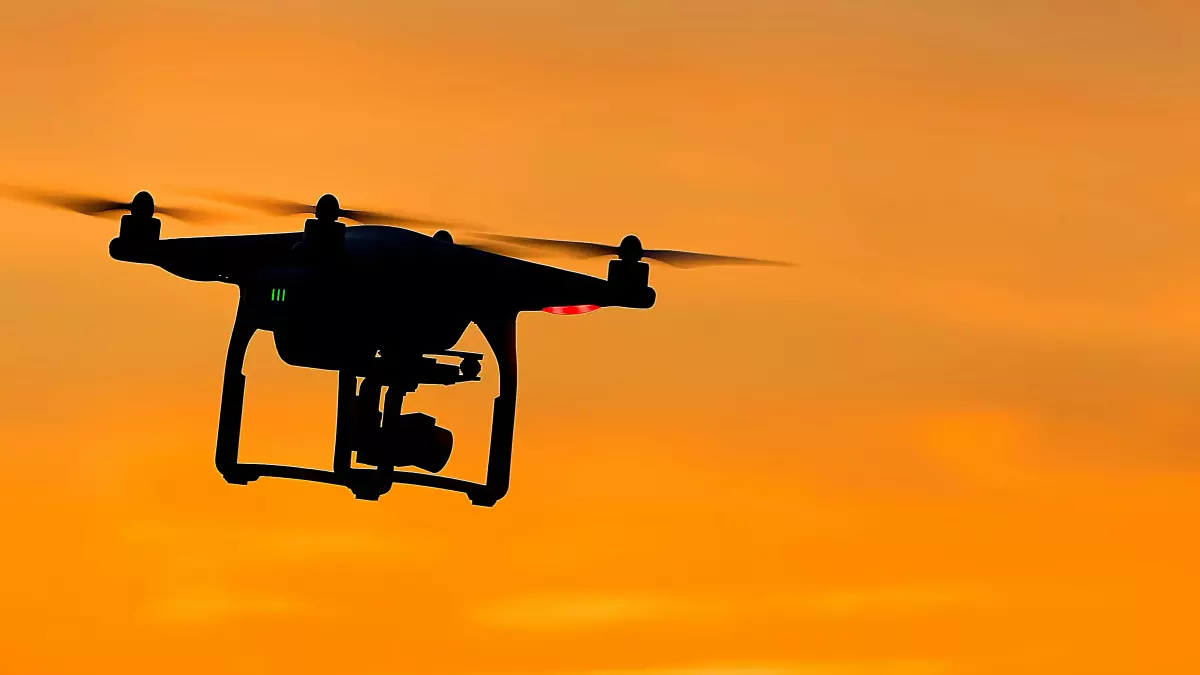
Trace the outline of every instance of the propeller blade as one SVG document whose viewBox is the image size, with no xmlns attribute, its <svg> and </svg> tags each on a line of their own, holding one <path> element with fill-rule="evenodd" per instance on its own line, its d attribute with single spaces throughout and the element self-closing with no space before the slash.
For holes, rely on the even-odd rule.
<svg viewBox="0 0 1200 675">
<path fill-rule="evenodd" d="M 753 266 L 792 266 L 788 262 L 753 258 L 718 255 L 663 249 L 642 250 L 636 237 L 627 237 L 628 249 L 622 252 L 622 247 L 585 242 L 478 233 L 482 237 L 507 244 L 568 255 L 579 258 L 626 255 L 633 259 L 645 258 L 665 263 L 675 267 L 687 269 L 710 266 L 734 265 Z"/>
<path fill-rule="evenodd" d="M 195 195 L 208 199 L 260 212 L 269 215 L 278 216 L 295 215 L 312 213 L 316 207 L 304 203 L 267 197 L 263 197 L 224 192 L 196 191 Z"/>
<path fill-rule="evenodd" d="M 121 210 L 130 208 L 130 204 L 106 199 L 75 194 L 53 192 L 13 186 L 0 186 L 0 191 L 5 197 L 18 201 L 55 207 L 73 211 L 80 214 L 96 216 L 107 212 Z"/>
<path fill-rule="evenodd" d="M 355 221 L 360 223 L 415 226 L 434 228 L 456 229 L 460 226 L 439 221 L 424 219 L 377 211 L 363 210 L 340 209 L 340 217 Z"/>
<path fill-rule="evenodd" d="M 733 265 L 791 267 L 791 263 L 780 261 L 741 257 L 707 254 L 673 250 L 660 250 L 652 249 L 643 251 L 643 257 L 659 261 L 675 267 L 686 269 L 711 266 Z"/>
<path fill-rule="evenodd" d="M 90 216 L 102 216 L 111 213 L 131 210 L 134 205 L 130 202 L 124 202 L 86 195 L 58 192 L 13 186 L 0 185 L 0 194 L 14 200 L 59 208 Z M 220 214 L 200 209 L 155 206 L 154 213 L 193 223 L 210 222 L 221 218 Z"/>
<path fill-rule="evenodd" d="M 318 206 L 294 201 L 235 193 L 202 191 L 194 194 L 212 200 L 230 204 L 274 216 L 282 216 L 306 214 L 314 214 Z M 361 223 L 396 225 L 451 229 L 459 226 L 445 222 L 379 211 L 348 209 L 338 207 L 338 217 Z"/>
<path fill-rule="evenodd" d="M 512 245 L 497 243 L 471 242 L 469 243 L 458 243 L 459 246 L 494 254 L 515 258 L 524 258 L 529 257 L 528 250 Z"/>
<path fill-rule="evenodd" d="M 535 238 L 495 234 L 479 233 L 478 236 L 501 242 L 559 253 L 579 258 L 586 258 L 617 255 L 619 247 L 614 246 L 584 242 Z"/>
<path fill-rule="evenodd" d="M 161 215 L 194 225 L 206 224 L 215 222 L 227 219 L 227 217 L 213 211 L 189 207 L 173 207 L 161 206 L 155 205 L 155 213 Z"/>
</svg>

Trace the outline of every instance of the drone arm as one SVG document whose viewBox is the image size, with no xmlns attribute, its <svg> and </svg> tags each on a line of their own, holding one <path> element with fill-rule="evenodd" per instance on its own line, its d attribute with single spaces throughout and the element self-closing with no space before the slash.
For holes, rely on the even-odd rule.
<svg viewBox="0 0 1200 675">
<path fill-rule="evenodd" d="M 471 496 L 472 502 L 478 505 L 491 506 L 506 494 L 509 488 L 517 386 L 516 314 L 506 316 L 477 321 L 477 324 L 496 357 L 499 368 L 499 393 L 494 402 L 492 425 L 485 493 Z"/>
</svg>

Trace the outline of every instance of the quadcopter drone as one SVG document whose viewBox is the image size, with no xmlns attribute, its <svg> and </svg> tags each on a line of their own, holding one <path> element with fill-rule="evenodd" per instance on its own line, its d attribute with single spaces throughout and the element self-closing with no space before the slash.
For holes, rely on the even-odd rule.
<svg viewBox="0 0 1200 675">
<path fill-rule="evenodd" d="M 301 232 L 171 238 L 163 239 L 152 194 L 140 191 L 129 203 L 22 189 L 8 189 L 8 196 L 94 215 L 121 214 L 119 235 L 110 242 L 109 253 L 116 260 L 157 266 L 185 280 L 229 283 L 239 287 L 239 300 L 226 359 L 215 453 L 215 466 L 228 483 L 244 485 L 265 476 L 344 485 L 359 499 L 376 500 L 398 482 L 466 493 L 473 505 L 493 506 L 509 489 L 517 384 L 516 321 L 520 312 L 539 311 L 572 316 L 605 307 L 649 309 L 657 294 L 648 284 L 647 258 L 680 267 L 728 264 L 784 264 L 763 260 L 644 248 L 637 236 L 627 235 L 618 246 L 479 233 L 473 243 L 456 243 L 444 223 L 380 212 L 343 209 L 334 195 L 324 194 L 315 205 L 236 195 L 206 195 L 213 199 L 277 215 L 310 214 Z M 245 382 L 242 367 L 250 340 L 258 330 L 273 332 L 277 354 L 288 365 L 338 371 L 337 418 L 331 470 L 238 461 Z M 486 482 L 480 483 L 439 475 L 451 456 L 454 436 L 427 414 L 401 411 L 405 395 L 424 385 L 451 385 L 480 380 L 482 354 L 452 350 L 471 322 L 477 325 L 498 363 L 499 392 L 494 401 Z M 586 257 L 613 256 L 605 279 L 527 261 L 539 251 Z M 158 207 L 159 214 L 190 222 L 212 217 L 197 209 Z M 444 227 L 430 237 L 415 229 Z"/>
</svg>

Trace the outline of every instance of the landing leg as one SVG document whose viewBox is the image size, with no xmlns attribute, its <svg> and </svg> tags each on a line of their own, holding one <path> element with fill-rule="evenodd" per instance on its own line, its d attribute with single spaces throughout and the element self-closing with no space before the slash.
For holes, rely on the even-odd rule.
<svg viewBox="0 0 1200 675">
<path fill-rule="evenodd" d="M 356 434 L 356 418 L 355 409 L 357 401 L 356 396 L 357 378 L 351 371 L 339 371 L 337 405 L 337 414 L 333 463 L 333 469 L 336 474 L 349 474 L 351 467 L 351 455 Z"/>
<path fill-rule="evenodd" d="M 480 330 L 491 347 L 498 361 L 500 386 L 498 395 L 494 401 L 492 426 L 486 484 L 483 489 L 467 493 L 473 505 L 491 507 L 507 493 L 509 487 L 514 427 L 517 384 L 516 315 L 479 322 Z"/>
<path fill-rule="evenodd" d="M 217 468 L 227 482 L 243 485 L 258 478 L 257 474 L 239 469 L 238 457 L 243 406 L 246 379 L 242 371 L 246 350 L 256 329 L 243 320 L 240 309 L 232 331 L 225 368 L 216 447 L 215 462 Z"/>
</svg>

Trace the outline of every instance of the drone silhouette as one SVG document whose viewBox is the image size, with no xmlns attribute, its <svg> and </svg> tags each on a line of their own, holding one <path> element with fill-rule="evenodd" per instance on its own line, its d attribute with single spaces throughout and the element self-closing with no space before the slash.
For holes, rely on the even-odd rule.
<svg viewBox="0 0 1200 675">
<path fill-rule="evenodd" d="M 574 316 L 604 307 L 651 308 L 657 296 L 648 283 L 648 259 L 683 268 L 713 265 L 786 265 L 776 261 L 644 248 L 636 236 L 628 235 L 616 246 L 582 242 L 476 233 L 471 243 L 456 243 L 445 223 L 382 212 L 344 209 L 330 193 L 311 204 L 231 194 L 204 194 L 210 199 L 275 215 L 309 215 L 302 232 L 163 238 L 152 194 L 142 190 L 129 202 L 9 187 L 6 196 L 96 216 L 121 213 L 119 235 L 110 242 L 109 253 L 115 260 L 153 265 L 185 280 L 229 283 L 239 287 L 239 300 L 225 363 L 215 455 L 215 466 L 228 483 L 243 485 L 267 476 L 346 486 L 358 499 L 375 500 L 399 483 L 463 492 L 475 506 L 493 506 L 509 489 L 517 389 L 516 319 L 520 312 L 537 311 Z M 250 340 L 258 330 L 273 332 L 277 354 L 288 365 L 338 371 L 337 419 L 331 470 L 238 461 L 245 382 L 242 367 Z M 452 350 L 471 322 L 477 325 L 498 362 L 499 392 L 494 401 L 486 482 L 480 483 L 439 475 L 451 456 L 454 436 L 427 414 L 401 411 L 405 395 L 424 385 L 451 385 L 480 380 L 482 354 Z M 579 257 L 610 257 L 607 280 L 526 260 L 540 253 L 556 253 Z M 184 221 L 201 222 L 218 217 L 204 209 L 159 207 L 157 213 Z M 409 228 L 444 228 L 429 236 Z M 344 221 L 371 223 L 348 227 Z"/>
</svg>

